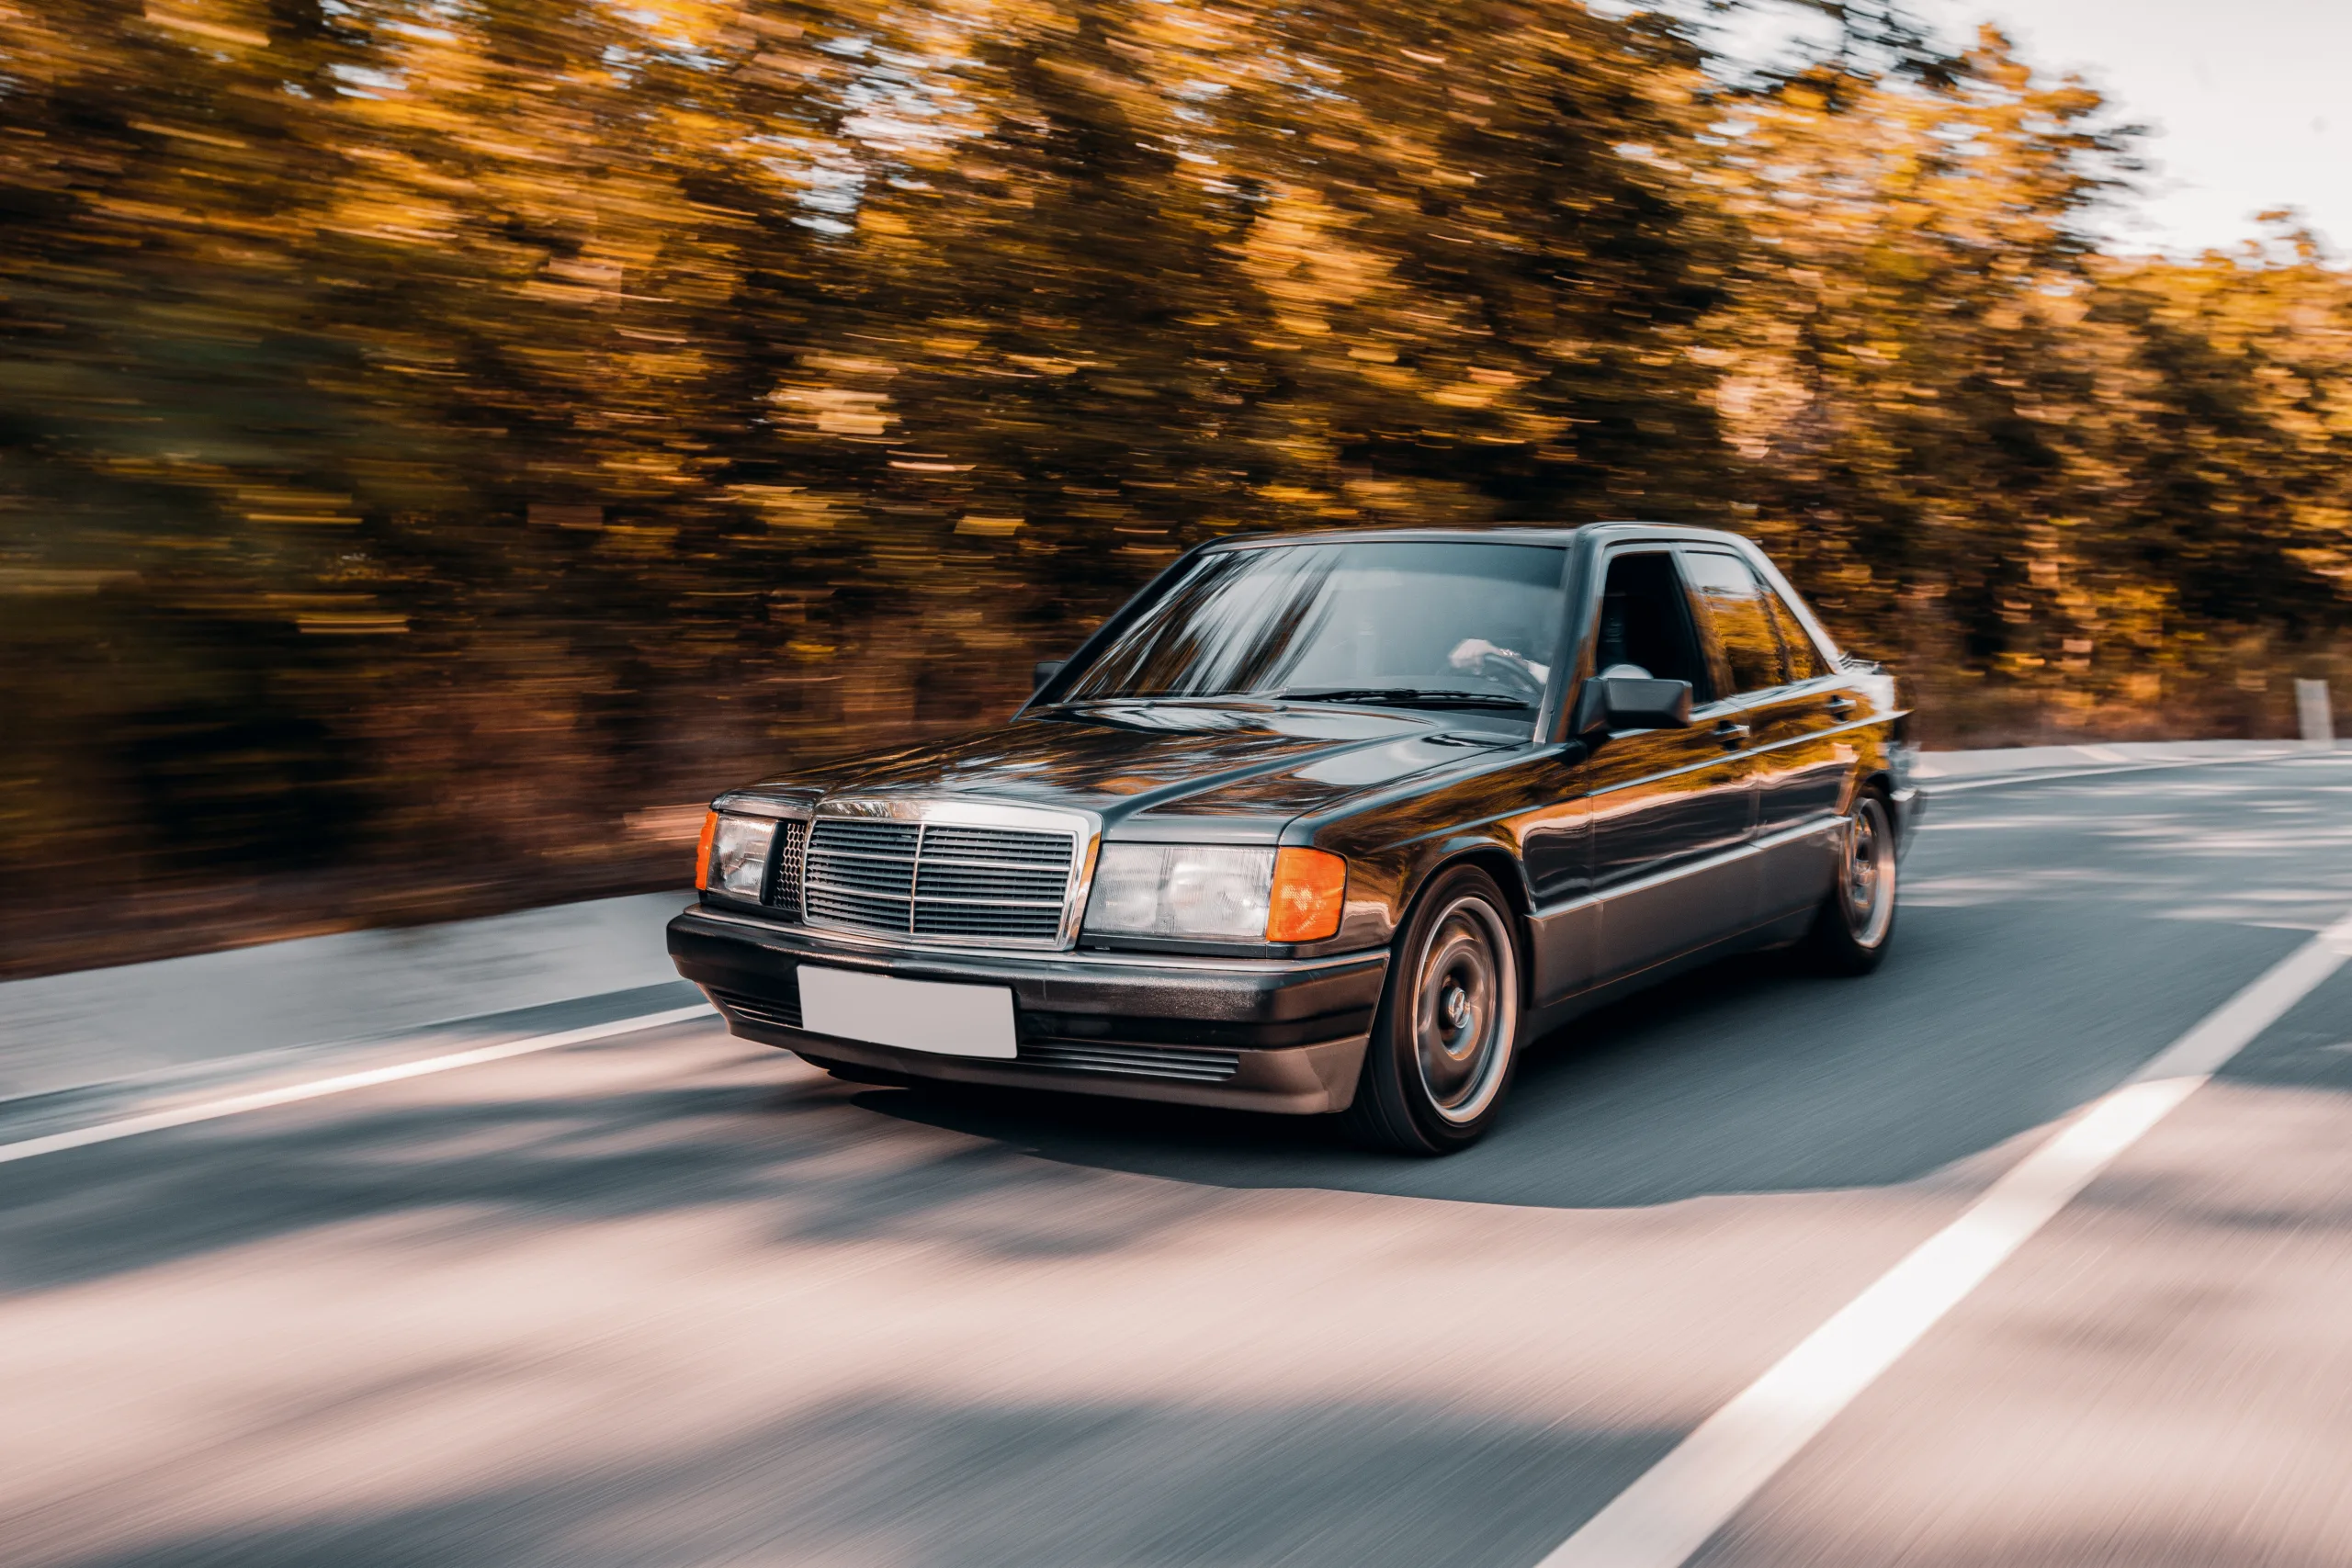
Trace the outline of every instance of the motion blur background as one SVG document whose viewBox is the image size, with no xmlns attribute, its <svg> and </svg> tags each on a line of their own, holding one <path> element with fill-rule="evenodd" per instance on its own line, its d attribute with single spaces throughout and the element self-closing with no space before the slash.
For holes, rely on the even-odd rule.
<svg viewBox="0 0 2352 1568">
<path fill-rule="evenodd" d="M 1740 529 L 1777 555 L 1846 642 L 1906 677 L 1929 744 L 2292 734 L 2292 680 L 2352 674 L 2352 277 L 2292 213 L 2230 249 L 2157 248 L 2131 224 L 2140 137 L 2089 85 L 2041 71 L 2002 36 L 1862 10 L 1665 14 L 1481 0 L 5 0 L 0 31 L 0 974 L 18 975 L 357 923 L 426 919 L 679 881 L 695 800 L 744 776 L 964 728 L 1018 701 L 1033 658 L 1054 656 L 1185 546 L 1232 530 L 1635 516 Z"/>
</svg>

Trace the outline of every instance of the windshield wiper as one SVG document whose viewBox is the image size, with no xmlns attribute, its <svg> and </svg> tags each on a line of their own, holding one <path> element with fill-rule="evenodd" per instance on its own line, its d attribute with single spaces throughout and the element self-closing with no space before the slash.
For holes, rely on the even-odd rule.
<svg viewBox="0 0 2352 1568">
<path fill-rule="evenodd" d="M 1457 690 L 1389 687 L 1385 688 L 1286 689 L 1279 694 L 1288 700 L 1348 703 L 1414 708 L 1486 708 L 1532 711 L 1536 704 L 1502 694 Z"/>
</svg>

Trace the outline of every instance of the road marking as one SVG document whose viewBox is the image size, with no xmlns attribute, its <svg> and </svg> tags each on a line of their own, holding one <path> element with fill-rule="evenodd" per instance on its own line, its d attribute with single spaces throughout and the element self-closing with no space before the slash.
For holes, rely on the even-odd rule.
<svg viewBox="0 0 2352 1568">
<path fill-rule="evenodd" d="M 1900 1261 L 1713 1415 L 1544 1559 L 1537 1568 L 1676 1568 L 1694 1553 L 1838 1414 L 2113 1161 L 2212 1077 L 2217 1070 L 2352 956 L 2352 916 L 2346 917 L 2267 970 L 1994 1183 L 1966 1212 Z"/>
<path fill-rule="evenodd" d="M 175 1108 L 0 1145 L 0 1164 L 163 1130 L 589 1042 L 712 1015 L 716 1010 L 703 1003 L 553 1033 L 527 1037 L 492 1045 Z"/>
<path fill-rule="evenodd" d="M 2283 751 L 2218 758 L 2189 759 L 2175 761 L 2132 762 L 2120 765 L 2000 775 L 1996 777 L 1942 781 L 1933 776 L 1917 776 L 1914 782 L 1930 797 L 1978 789 L 2155 771 L 2169 771 L 2215 766 L 2304 760 L 2325 752 Z"/>
</svg>

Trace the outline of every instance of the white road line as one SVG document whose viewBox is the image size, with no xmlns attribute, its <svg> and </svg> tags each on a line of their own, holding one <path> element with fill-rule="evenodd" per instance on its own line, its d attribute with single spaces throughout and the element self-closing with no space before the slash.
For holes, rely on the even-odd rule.
<svg viewBox="0 0 2352 1568">
<path fill-rule="evenodd" d="M 2122 1153 L 2211 1078 L 2211 1075 L 2352 956 L 2352 916 L 2346 917 L 2266 972 L 1993 1184 L 1965 1213 L 1907 1256 L 1708 1419 L 1542 1562 L 1537 1568 L 1676 1568 L 1694 1553 L 1842 1410 Z"/>
<path fill-rule="evenodd" d="M 584 1043 L 712 1015 L 715 1010 L 707 1003 L 695 1005 L 380 1067 L 183 1106 L 0 1145 L 0 1164 L 260 1110 Z"/>
<path fill-rule="evenodd" d="M 2176 761 L 2150 761 L 2041 773 L 2029 773 L 1945 782 L 1932 776 L 1917 776 L 1914 781 L 1930 798 L 1971 790 L 2157 771 L 2171 771 L 2214 766 L 2251 764 L 2260 762 L 2324 759 L 2330 754 L 2323 750 L 2283 751 L 2217 758 L 2188 759 Z"/>
</svg>

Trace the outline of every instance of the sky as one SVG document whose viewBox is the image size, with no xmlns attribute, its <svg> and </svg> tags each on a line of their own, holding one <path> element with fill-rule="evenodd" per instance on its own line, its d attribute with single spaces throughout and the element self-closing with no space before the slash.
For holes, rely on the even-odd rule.
<svg viewBox="0 0 2352 1568">
<path fill-rule="evenodd" d="M 2297 209 L 2339 259 L 2352 257 L 2352 0 L 1909 0 L 1912 12 L 1957 42 L 1988 20 L 2011 36 L 2026 62 L 2052 76 L 2075 72 L 2110 99 L 2121 122 L 2144 125 L 2143 193 L 2121 207 L 2103 224 L 2117 249 L 2191 254 L 2209 248 L 2231 248 L 2262 231 L 2255 214 L 2284 206 Z M 1769 42 L 1774 28 L 1787 29 L 1789 12 L 1754 14 L 1725 40 L 1738 54 Z"/>
<path fill-rule="evenodd" d="M 2341 258 L 2352 249 L 2352 0 L 1923 0 L 1918 10 L 1957 38 L 1988 18 L 2004 28 L 2038 70 L 2078 72 L 2119 106 L 2123 118 L 2151 128 L 2143 153 L 2155 166 L 2141 178 L 2149 190 L 2109 227 L 2129 248 L 2187 252 L 2233 245 L 2258 232 L 2254 214 L 2277 206 L 2299 209 Z"/>
</svg>

